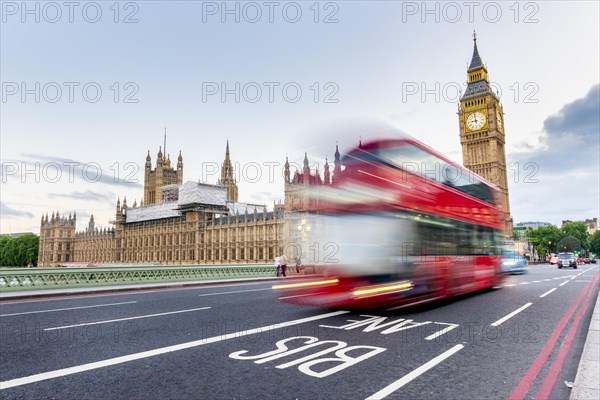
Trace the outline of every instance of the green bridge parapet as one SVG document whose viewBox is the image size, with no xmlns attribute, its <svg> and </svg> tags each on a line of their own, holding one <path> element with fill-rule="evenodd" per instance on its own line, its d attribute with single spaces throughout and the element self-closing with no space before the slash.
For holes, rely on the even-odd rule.
<svg viewBox="0 0 600 400">
<path fill-rule="evenodd" d="M 255 264 L 253 265 L 206 265 L 198 266 L 194 265 L 172 266 L 138 266 L 84 267 L 28 268 L 16 268 L 0 269 L 0 291 L 61 288 L 146 283 L 222 279 L 275 277 L 275 267 L 271 264 Z M 290 268 L 290 274 L 296 273 Z"/>
</svg>

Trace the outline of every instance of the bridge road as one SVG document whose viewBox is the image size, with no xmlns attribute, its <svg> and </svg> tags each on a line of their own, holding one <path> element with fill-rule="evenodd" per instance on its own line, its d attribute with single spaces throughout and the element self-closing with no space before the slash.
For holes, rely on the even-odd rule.
<svg viewBox="0 0 600 400">
<path fill-rule="evenodd" d="M 96 398 L 113 399 L 146 398 L 257 399 L 261 398 L 295 399 L 436 398 L 444 399 L 527 398 L 547 395 L 553 398 L 568 398 L 570 390 L 563 382 L 574 380 L 595 301 L 598 294 L 598 265 L 587 265 L 574 269 L 560 269 L 546 264 L 531 266 L 528 274 L 512 276 L 499 288 L 416 309 L 357 313 L 344 310 L 317 309 L 279 303 L 270 283 L 250 283 L 31 300 L 0 302 L 0 398 Z"/>
</svg>

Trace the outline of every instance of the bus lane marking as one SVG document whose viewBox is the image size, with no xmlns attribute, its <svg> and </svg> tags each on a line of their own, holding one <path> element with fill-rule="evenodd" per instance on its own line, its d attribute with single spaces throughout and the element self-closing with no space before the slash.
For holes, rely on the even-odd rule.
<svg viewBox="0 0 600 400">
<path fill-rule="evenodd" d="M 138 303 L 135 301 L 130 301 L 128 302 L 115 303 L 95 305 L 85 306 L 74 307 L 55 309 L 45 310 L 33 311 L 17 313 L 5 314 L 1 314 L 0 317 L 14 316 L 32 314 L 64 311 L 82 309 L 102 307 L 121 305 Z"/>
<path fill-rule="evenodd" d="M 550 399 L 551 395 L 574 341 L 574 338 L 583 317 L 589 306 L 593 291 L 590 291 L 583 301 L 582 305 L 574 318 L 571 326 L 567 332 L 564 340 L 559 349 L 556 357 L 551 365 L 547 375 L 537 393 L 535 397 L 537 399 Z"/>
<path fill-rule="evenodd" d="M 523 306 L 491 324 L 491 326 L 498 326 L 505 322 L 509 319 L 516 315 L 527 308 L 532 305 L 532 303 L 528 303 Z"/>
<path fill-rule="evenodd" d="M 298 370 L 306 375 L 318 378 L 323 378 L 336 373 L 383 352 L 388 350 L 382 347 L 354 345 L 356 346 L 348 346 L 346 342 L 335 340 L 324 340 L 320 341 L 318 338 L 310 336 L 298 336 L 279 340 L 275 345 L 277 349 L 256 355 L 246 355 L 248 350 L 237 351 L 229 354 L 229 358 L 240 360 L 253 360 L 255 364 L 261 364 L 272 361 L 309 350 L 314 350 L 321 348 L 325 345 L 324 349 L 302 357 L 276 366 L 279 369 L 283 369 L 298 365 Z M 324 363 L 335 363 L 332 367 L 316 372 L 311 367 Z M 290 350 L 287 344 L 299 340 L 304 345 Z M 348 356 L 348 352 L 367 351 L 357 356 Z M 334 353 L 332 357 L 318 358 L 330 353 Z"/>
<path fill-rule="evenodd" d="M 553 288 L 543 294 L 538 297 L 543 298 L 556 290 L 557 290 L 557 288 Z"/>
<path fill-rule="evenodd" d="M 83 326 L 95 325 L 109 323 L 131 320 L 147 318 L 168 315 L 197 311 L 210 309 L 212 307 L 202 307 L 200 308 L 182 310 L 170 312 L 161 313 L 130 317 L 108 320 L 99 321 L 84 323 L 75 324 L 56 327 L 46 328 L 45 327 L 44 331 L 48 331 L 55 330 L 71 328 Z"/>
<path fill-rule="evenodd" d="M 0 382 L 0 390 L 4 390 L 10 388 L 55 378 L 120 364 L 136 360 L 147 358 L 172 352 L 196 347 L 251 335 L 288 327 L 344 314 L 349 313 L 349 311 L 336 311 L 334 312 L 274 324 L 252 329 L 244 330 L 232 333 L 220 335 L 156 349 L 127 355 L 90 363 L 75 366 Z"/>
<path fill-rule="evenodd" d="M 362 331 L 367 333 L 382 330 L 378 333 L 385 335 L 431 324 L 438 325 L 446 325 L 442 329 L 427 336 L 424 340 L 432 340 L 437 338 L 458 327 L 460 324 L 456 324 L 441 322 L 435 322 L 431 321 L 417 322 L 411 319 L 404 319 L 388 320 L 389 317 L 385 317 L 369 315 L 360 315 L 360 317 L 366 317 L 362 320 L 348 319 L 349 324 L 340 326 L 322 325 L 318 327 L 333 329 L 345 330 L 362 329 Z"/>
<path fill-rule="evenodd" d="M 367 400 L 380 400 L 388 396 L 392 393 L 401 388 L 424 373 L 431 369 L 464 348 L 464 345 L 459 344 L 441 354 L 394 382 L 368 397 Z"/>
<path fill-rule="evenodd" d="M 593 287 L 596 280 L 596 275 L 594 275 L 593 280 L 583 288 L 576 299 L 570 306 L 556 326 L 554 330 L 535 359 L 518 384 L 507 398 L 512 399 L 523 399 L 529 391 L 531 387 L 542 370 L 546 362 L 550 356 L 565 328 L 567 323 L 575 313 L 578 306 L 594 293 Z"/>
</svg>

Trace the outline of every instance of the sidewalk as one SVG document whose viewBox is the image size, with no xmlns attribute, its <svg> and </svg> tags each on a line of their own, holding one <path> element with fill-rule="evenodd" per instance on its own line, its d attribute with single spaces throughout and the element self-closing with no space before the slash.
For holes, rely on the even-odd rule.
<svg viewBox="0 0 600 400">
<path fill-rule="evenodd" d="M 193 286 L 201 286 L 231 283 L 279 281 L 282 278 L 272 277 L 242 278 L 181 281 L 150 283 L 87 287 L 65 288 L 32 290 L 12 291 L 0 291 L 0 301 L 9 300 L 25 299 L 43 297 L 64 296 L 97 293 L 106 293 L 122 291 L 131 291 L 166 288 Z M 289 276 L 288 279 L 295 279 L 303 277 L 308 277 L 311 275 L 298 276 L 300 275 Z"/>
<path fill-rule="evenodd" d="M 595 400 L 600 399 L 600 294 L 597 298 L 588 333 L 579 365 L 570 400 Z"/>
</svg>

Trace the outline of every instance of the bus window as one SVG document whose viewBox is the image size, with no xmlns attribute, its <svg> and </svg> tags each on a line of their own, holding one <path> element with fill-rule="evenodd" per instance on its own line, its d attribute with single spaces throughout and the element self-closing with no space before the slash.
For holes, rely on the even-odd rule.
<svg viewBox="0 0 600 400">
<path fill-rule="evenodd" d="M 454 188 L 491 204 L 495 204 L 494 198 L 489 186 L 479 179 L 472 173 L 464 170 L 455 165 L 450 164 L 430 153 L 418 147 L 411 145 L 406 145 L 388 148 L 384 148 L 377 151 L 377 155 L 383 162 L 391 164 L 396 167 Z M 375 160 L 376 158 L 374 153 L 370 153 L 371 160 Z"/>
</svg>

